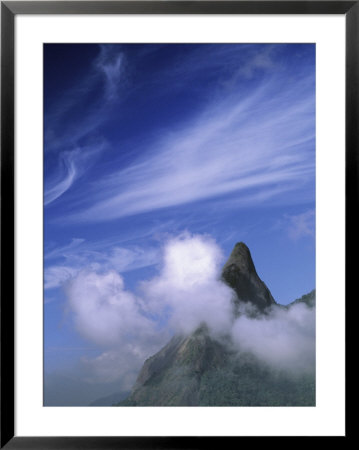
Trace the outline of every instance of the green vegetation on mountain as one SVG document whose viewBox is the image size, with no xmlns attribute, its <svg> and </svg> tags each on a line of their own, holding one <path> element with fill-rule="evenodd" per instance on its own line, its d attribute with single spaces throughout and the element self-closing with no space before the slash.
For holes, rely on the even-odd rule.
<svg viewBox="0 0 359 450">
<path fill-rule="evenodd" d="M 177 335 L 157 353 L 146 360 L 129 397 L 116 405 L 119 406 L 315 406 L 315 375 L 309 372 L 297 373 L 267 364 L 250 353 L 234 346 L 229 336 L 213 337 L 204 323 L 196 331 L 189 335 Z M 236 316 L 240 315 L 240 302 L 251 303 L 257 312 L 253 317 L 266 316 L 271 309 L 279 307 L 267 287 L 257 275 L 249 250 L 243 243 L 239 243 L 235 247 L 222 272 L 222 278 L 235 292 Z M 288 305 L 285 309 L 297 303 L 303 303 L 312 308 L 315 304 L 315 290 Z"/>
<path fill-rule="evenodd" d="M 293 301 L 289 306 L 295 305 L 296 304 L 303 303 L 307 305 L 307 306 L 311 308 L 315 306 L 316 302 L 316 291 L 314 290 L 313 289 L 310 293 L 306 294 L 299 298 Z"/>
<path fill-rule="evenodd" d="M 315 384 L 313 376 L 305 375 L 295 376 L 284 371 L 274 370 L 248 353 L 238 353 L 230 349 L 227 343 L 217 341 L 211 338 L 206 327 L 202 327 L 189 337 L 174 337 L 161 356 L 161 363 L 157 366 L 158 354 L 146 361 L 131 395 L 125 400 L 119 403 L 118 406 L 294 406 L 315 406 Z"/>
</svg>

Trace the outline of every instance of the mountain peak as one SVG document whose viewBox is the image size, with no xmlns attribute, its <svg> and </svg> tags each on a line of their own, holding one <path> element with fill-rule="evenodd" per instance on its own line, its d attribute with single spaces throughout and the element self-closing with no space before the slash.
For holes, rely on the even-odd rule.
<svg viewBox="0 0 359 450">
<path fill-rule="evenodd" d="M 240 242 L 235 245 L 227 262 L 224 267 L 229 266 L 227 265 L 233 264 L 237 266 L 240 270 L 250 272 L 255 272 L 255 268 L 250 251 L 246 244 L 244 242 Z"/>
<path fill-rule="evenodd" d="M 242 242 L 238 242 L 234 247 L 228 260 L 224 266 L 222 272 L 222 278 L 237 294 L 239 301 L 250 302 L 262 311 L 268 307 L 276 303 L 264 282 L 259 278 L 254 265 L 250 251 L 246 244 Z"/>
</svg>

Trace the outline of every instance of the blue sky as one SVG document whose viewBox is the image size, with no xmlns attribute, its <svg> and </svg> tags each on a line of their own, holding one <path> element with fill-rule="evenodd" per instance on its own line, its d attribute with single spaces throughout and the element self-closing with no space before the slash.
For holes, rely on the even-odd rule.
<svg viewBox="0 0 359 450">
<path fill-rule="evenodd" d="M 148 343 L 154 320 L 162 329 L 167 321 L 154 310 L 147 311 L 146 299 L 140 292 L 143 285 L 166 273 L 166 243 L 183 235 L 202 252 L 200 237 L 206 240 L 208 252 L 221 266 L 237 241 L 243 241 L 249 246 L 259 275 L 270 289 L 277 302 L 285 304 L 314 289 L 315 282 L 315 46 L 310 44 L 251 44 L 149 45 L 45 44 L 44 49 L 44 144 L 45 372 L 53 389 L 55 376 L 66 376 L 75 383 L 88 382 L 99 397 L 131 384 L 138 365 L 128 363 L 133 373 L 121 372 L 113 361 L 126 365 L 135 353 L 139 359 L 157 348 L 167 336 L 152 342 L 141 354 L 143 342 Z M 115 285 L 130 312 L 134 301 L 142 311 L 132 323 L 146 331 L 139 341 L 127 331 L 107 342 L 97 329 L 85 313 L 88 304 L 76 302 L 72 297 L 84 293 L 89 283 L 112 295 Z M 105 314 L 102 308 L 93 311 L 105 326 L 110 318 L 115 330 L 121 325 L 121 312 Z M 125 342 L 127 350 L 120 354 L 111 353 Z M 122 386 L 118 373 L 127 380 Z M 96 308 L 104 304 L 96 298 Z"/>
</svg>

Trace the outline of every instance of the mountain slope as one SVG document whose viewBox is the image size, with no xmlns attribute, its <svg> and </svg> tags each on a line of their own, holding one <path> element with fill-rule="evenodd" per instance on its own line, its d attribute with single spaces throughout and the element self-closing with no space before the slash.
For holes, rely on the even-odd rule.
<svg viewBox="0 0 359 450">
<path fill-rule="evenodd" d="M 174 336 L 169 343 L 153 356 L 146 360 L 129 397 L 118 404 L 118 406 L 304 406 L 315 405 L 315 377 L 309 374 L 303 375 L 289 373 L 279 369 L 274 369 L 251 354 L 234 347 L 229 336 L 213 337 L 204 323 L 193 334 Z M 235 291 L 235 304 L 238 306 L 236 316 L 240 315 L 240 305 L 251 303 L 257 312 L 253 315 L 265 317 L 270 308 L 278 306 L 267 287 L 258 276 L 248 248 L 244 243 L 237 243 L 222 271 L 222 279 Z M 312 303 L 315 298 L 315 290 L 313 292 L 294 302 Z"/>
<path fill-rule="evenodd" d="M 159 352 L 145 362 L 129 399 L 125 404 L 132 405 L 165 405 L 190 406 L 199 404 L 199 392 L 202 375 L 207 371 L 219 368 L 224 366 L 228 357 L 225 347 L 210 337 L 206 327 L 201 327 L 188 337 L 182 336 L 176 336 Z"/>
<path fill-rule="evenodd" d="M 158 353 L 146 361 L 130 396 L 125 400 L 119 403 L 118 406 L 294 406 L 310 406 L 315 404 L 315 385 L 313 377 L 307 375 L 293 378 L 284 372 L 277 372 L 260 362 L 250 353 L 238 353 L 230 350 L 228 345 L 212 339 L 204 326 L 188 337 L 176 336 Z"/>
<path fill-rule="evenodd" d="M 316 304 L 316 293 L 315 289 L 310 292 L 311 293 L 306 294 L 299 298 L 295 300 L 287 306 L 289 306 L 289 307 L 294 305 L 302 303 L 306 304 L 309 308 L 313 308 Z"/>
</svg>

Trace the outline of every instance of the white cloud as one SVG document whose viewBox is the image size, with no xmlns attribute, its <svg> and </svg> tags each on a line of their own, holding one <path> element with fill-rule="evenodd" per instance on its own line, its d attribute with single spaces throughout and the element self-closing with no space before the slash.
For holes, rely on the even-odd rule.
<svg viewBox="0 0 359 450">
<path fill-rule="evenodd" d="M 259 50 L 256 47 L 256 52 L 252 57 L 247 59 L 241 66 L 235 76 L 242 76 L 248 79 L 252 78 L 254 74 L 258 71 L 268 71 L 274 68 L 278 68 L 278 62 L 272 57 L 277 47 L 270 45 L 268 45 Z"/>
<path fill-rule="evenodd" d="M 52 266 L 45 269 L 44 276 L 44 288 L 45 290 L 59 287 L 63 285 L 67 281 L 77 274 L 77 270 L 71 267 L 67 266 Z"/>
<path fill-rule="evenodd" d="M 63 286 L 65 282 L 73 278 L 80 272 L 84 270 L 91 271 L 100 271 L 102 274 L 112 270 L 123 273 L 141 268 L 152 266 L 158 263 L 160 258 L 159 251 L 153 247 L 146 248 L 137 246 L 125 247 L 120 247 L 112 242 L 88 243 L 83 239 L 76 238 L 71 240 L 70 244 L 50 250 L 45 255 L 45 260 L 57 262 L 52 265 L 47 265 L 44 272 L 45 282 L 44 289 L 50 289 Z M 101 250 L 98 250 L 98 246 L 101 246 Z"/>
<path fill-rule="evenodd" d="M 219 248 L 213 240 L 207 237 L 185 234 L 169 241 L 164 250 L 164 259 L 162 271 L 159 276 L 142 285 L 142 290 L 145 294 L 147 309 L 153 314 L 157 314 L 162 318 L 167 316 L 169 325 L 175 332 L 191 332 L 204 321 L 213 332 L 220 333 L 229 328 L 231 321 L 232 306 L 231 299 L 233 294 L 231 290 L 219 280 L 223 256 Z"/>
<path fill-rule="evenodd" d="M 288 229 L 287 227 L 289 237 L 294 240 L 297 240 L 304 237 L 314 237 L 315 233 L 315 210 L 309 210 L 299 215 L 285 216 L 288 223 Z"/>
<path fill-rule="evenodd" d="M 61 247 L 54 248 L 46 252 L 45 253 L 44 257 L 46 258 L 44 259 L 51 259 L 64 256 L 68 252 L 78 248 L 85 240 L 81 238 L 73 238 L 70 243 Z"/>
<path fill-rule="evenodd" d="M 315 367 L 315 309 L 309 308 L 304 304 L 297 304 L 287 309 L 274 308 L 269 316 L 257 318 L 250 318 L 244 315 L 240 316 L 235 322 L 232 329 L 232 337 L 234 342 L 240 350 L 251 352 L 260 359 L 268 363 L 278 370 L 282 369 L 289 370 L 294 373 L 301 373 L 307 371 L 312 372 Z"/>
<path fill-rule="evenodd" d="M 107 261 L 107 265 L 114 267 L 114 269 L 120 272 L 123 272 L 141 268 L 151 266 L 157 264 L 159 261 L 159 253 L 157 249 L 153 248 L 146 248 L 146 249 L 136 246 L 129 248 L 119 247 L 115 247 L 110 251 L 106 257 Z"/>
<path fill-rule="evenodd" d="M 47 174 L 45 181 L 44 204 L 45 206 L 50 204 L 61 196 L 70 189 L 73 184 L 81 175 L 88 170 L 95 161 L 99 154 L 104 148 L 106 144 L 102 141 L 98 141 L 97 143 L 83 147 L 78 146 L 72 150 L 64 151 L 60 153 L 59 159 L 54 174 Z"/>
<path fill-rule="evenodd" d="M 164 248 L 162 269 L 160 275 L 141 285 L 141 298 L 126 290 L 121 276 L 114 271 L 99 273 L 89 270 L 81 271 L 67 283 L 65 288 L 68 299 L 68 305 L 73 314 L 75 326 L 82 335 L 100 344 L 111 345 L 129 343 L 137 343 L 143 339 L 152 341 L 159 329 L 175 331 L 191 331 L 205 321 L 216 333 L 230 326 L 232 291 L 219 280 L 221 263 L 223 259 L 220 249 L 211 238 L 184 234 L 179 237 L 170 239 Z"/>
<path fill-rule="evenodd" d="M 133 294 L 124 288 L 124 282 L 121 276 L 113 271 L 103 274 L 98 274 L 94 272 L 83 271 L 66 284 L 66 292 L 68 299 L 68 305 L 72 312 L 75 326 L 82 336 L 98 344 L 111 347 L 126 342 L 145 342 L 148 337 L 155 334 L 154 324 L 142 314 L 139 301 Z"/>
<path fill-rule="evenodd" d="M 307 78 L 288 88 L 268 83 L 250 94 L 242 94 L 239 98 L 234 95 L 208 107 L 204 113 L 185 127 L 161 136 L 148 148 L 143 150 L 144 157 L 134 162 L 129 166 L 99 180 L 92 197 L 93 205 L 69 218 L 74 221 L 96 221 L 107 220 L 234 193 L 240 196 L 253 195 L 253 190 L 261 192 L 271 189 L 278 196 L 295 183 L 297 189 L 313 179 L 314 171 L 313 151 L 314 147 L 314 97 L 312 93 L 312 78 Z"/>
<path fill-rule="evenodd" d="M 123 77 L 124 73 L 124 54 L 115 49 L 115 52 L 113 46 L 107 44 L 100 46 L 100 53 L 96 61 L 96 66 L 99 71 L 104 75 L 105 79 L 105 94 L 106 100 L 110 101 L 116 98 L 119 90 L 120 83 Z"/>
<path fill-rule="evenodd" d="M 231 305 L 232 291 L 219 280 L 220 265 L 222 261 L 222 253 L 213 240 L 207 237 L 184 234 L 179 237 L 170 239 L 164 248 L 162 269 L 160 275 L 142 285 L 142 298 L 125 289 L 123 278 L 117 273 L 113 271 L 101 274 L 91 271 L 81 271 L 66 283 L 67 306 L 76 330 L 84 337 L 104 349 L 103 353 L 95 358 L 82 358 L 81 363 L 88 375 L 85 381 L 96 383 L 111 382 L 118 378 L 121 389 L 126 389 L 134 382 L 135 376 L 146 358 L 157 352 L 175 332 L 190 332 L 205 321 L 214 333 L 221 333 L 229 329 L 231 322 Z"/>
<path fill-rule="evenodd" d="M 60 95 L 53 104 L 47 105 L 46 116 L 46 127 L 44 131 L 46 153 L 58 151 L 66 152 L 68 148 L 79 145 L 80 140 L 87 139 L 96 133 L 100 125 L 108 119 L 108 109 L 116 98 L 119 89 L 124 78 L 124 57 L 122 53 L 117 51 L 113 45 L 100 45 L 98 56 L 93 64 L 79 80 L 75 78 L 73 86 L 62 91 Z M 70 119 L 76 114 L 76 122 Z"/>
<path fill-rule="evenodd" d="M 70 188 L 74 181 L 76 176 L 77 171 L 74 162 L 70 159 L 66 158 L 64 161 L 64 173 L 61 179 L 56 182 L 52 182 L 49 187 L 45 189 L 44 200 L 44 204 L 45 206 L 51 203 L 58 198 Z"/>
</svg>

